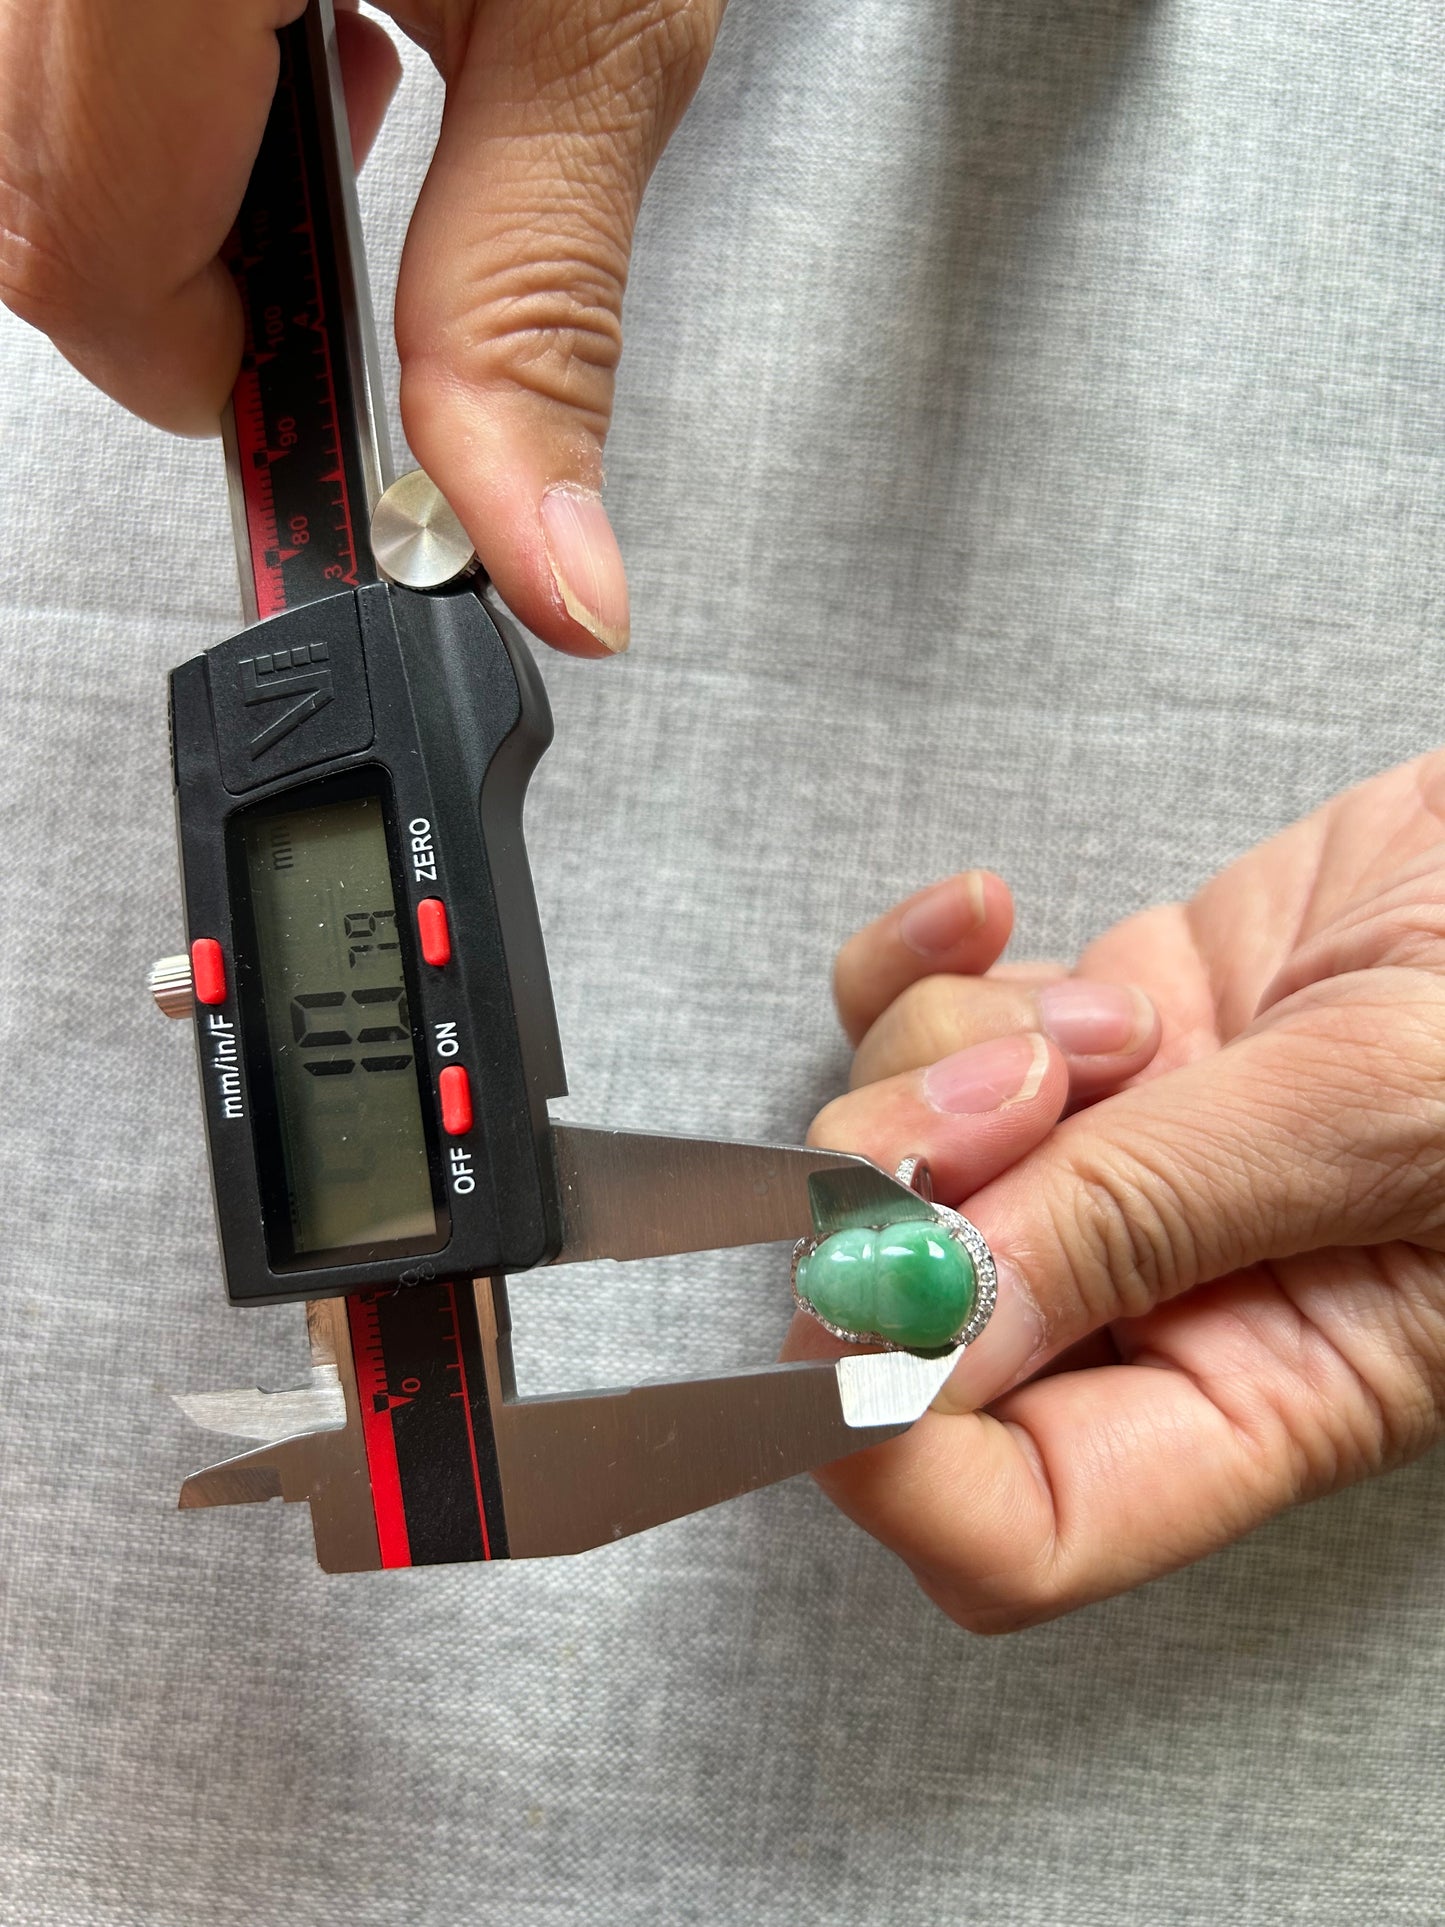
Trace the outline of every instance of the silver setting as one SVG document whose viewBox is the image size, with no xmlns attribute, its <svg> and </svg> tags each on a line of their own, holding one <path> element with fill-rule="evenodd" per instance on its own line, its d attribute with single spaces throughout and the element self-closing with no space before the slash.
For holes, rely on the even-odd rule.
<svg viewBox="0 0 1445 1927">
<path fill-rule="evenodd" d="M 835 1337 L 851 1345 L 873 1345 L 890 1352 L 905 1352 L 924 1361 L 946 1360 L 950 1363 L 982 1333 L 994 1311 L 997 1297 L 997 1273 L 992 1253 L 980 1230 L 959 1212 L 932 1202 L 931 1174 L 924 1159 L 908 1158 L 897 1167 L 896 1181 L 909 1187 L 928 1210 L 918 1212 L 912 1222 L 935 1222 L 952 1240 L 967 1250 L 975 1272 L 975 1300 L 969 1319 L 948 1346 L 938 1351 L 917 1351 L 876 1332 L 857 1333 L 840 1327 L 829 1321 L 799 1289 L 798 1276 L 802 1263 L 842 1226 L 820 1229 L 814 1237 L 800 1240 L 794 1248 L 790 1278 L 792 1294 L 797 1307 Z M 884 1232 L 889 1225 L 882 1223 L 859 1227 Z"/>
<path fill-rule="evenodd" d="M 903 1160 L 898 1166 L 895 1173 L 895 1181 L 911 1190 L 926 1203 L 932 1206 L 934 1197 L 931 1170 L 926 1160 L 918 1156 L 911 1156 Z"/>
</svg>

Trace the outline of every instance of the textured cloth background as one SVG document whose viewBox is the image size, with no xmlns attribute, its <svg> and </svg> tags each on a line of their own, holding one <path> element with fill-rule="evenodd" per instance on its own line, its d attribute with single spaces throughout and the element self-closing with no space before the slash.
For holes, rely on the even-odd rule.
<svg viewBox="0 0 1445 1927">
<path fill-rule="evenodd" d="M 658 174 L 639 233 L 609 488 L 634 587 L 635 654 L 600 668 L 546 659 L 559 737 L 535 784 L 529 831 L 578 1117 L 731 1134 L 796 1134 L 845 1068 L 825 989 L 834 942 L 905 889 L 965 863 L 994 864 L 1018 885 L 1021 952 L 1068 952 L 1109 919 L 1179 891 L 1343 785 L 1440 740 L 1445 36 L 1438 0 L 736 0 L 701 96 Z M 218 452 L 169 442 L 111 410 L 20 324 L 0 320 L 0 706 L 0 1184 L 0 1920 L 22 1927 L 369 1927 L 381 1923 L 987 1923 L 992 1927 L 1440 1920 L 1445 1680 L 1445 1467 L 1439 1459 L 1284 1520 L 1207 1566 L 1023 1637 L 983 1644 L 955 1630 L 803 1480 L 573 1563 L 329 1580 L 313 1569 L 304 1509 L 175 1515 L 177 1481 L 218 1443 L 186 1427 L 170 1392 L 293 1379 L 304 1358 L 298 1311 L 231 1313 L 219 1289 L 188 1038 L 148 1007 L 144 968 L 180 937 L 164 727 L 164 671 L 237 623 Z M 767 1360 L 788 1310 L 776 1252 L 516 1285 L 524 1390 Z M 438 104 L 416 62 L 364 188 L 382 307 Z"/>
</svg>

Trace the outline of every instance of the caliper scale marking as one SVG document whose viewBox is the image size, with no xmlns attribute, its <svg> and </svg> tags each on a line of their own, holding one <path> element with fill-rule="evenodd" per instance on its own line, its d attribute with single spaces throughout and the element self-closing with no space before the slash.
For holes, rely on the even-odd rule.
<svg viewBox="0 0 1445 1927">
<path fill-rule="evenodd" d="M 375 577 L 364 541 L 358 540 L 357 513 L 367 495 L 360 456 L 343 427 L 353 411 L 352 375 L 332 345 L 343 298 L 335 257 L 318 230 L 315 182 L 324 184 L 311 65 L 305 58 L 305 20 L 281 35 L 281 65 L 277 94 L 226 258 L 241 295 L 245 326 L 244 359 L 233 399 L 234 431 L 256 613 L 261 619 Z"/>
<path fill-rule="evenodd" d="M 494 1437 L 472 1290 L 449 1283 L 351 1295 L 346 1302 L 383 1567 L 478 1561 L 506 1556 L 506 1541 Z"/>
<path fill-rule="evenodd" d="M 276 96 L 226 256 L 242 302 L 245 330 L 243 363 L 233 395 L 234 472 L 242 500 L 255 613 L 260 620 L 377 576 L 364 538 L 358 539 L 357 509 L 367 498 L 365 471 L 353 431 L 358 377 L 332 345 L 341 325 L 343 290 L 335 246 L 337 222 L 318 230 L 317 206 L 325 200 L 326 173 L 321 139 L 320 86 L 314 20 L 305 17 L 279 35 L 281 58 Z M 456 1289 L 450 1282 L 354 1294 L 345 1300 L 382 1566 L 491 1558 L 506 1537 L 469 1290 L 462 1293 L 473 1330 L 473 1378 L 481 1390 L 481 1413 L 474 1411 Z M 418 1530 L 409 1525 L 407 1493 L 425 1493 L 432 1518 Z M 477 1437 L 480 1424 L 492 1465 L 484 1482 Z"/>
</svg>

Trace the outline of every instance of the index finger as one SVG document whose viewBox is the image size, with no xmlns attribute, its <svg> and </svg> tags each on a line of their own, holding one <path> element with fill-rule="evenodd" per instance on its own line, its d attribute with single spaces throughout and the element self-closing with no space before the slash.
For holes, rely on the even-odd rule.
<svg viewBox="0 0 1445 1927">
<path fill-rule="evenodd" d="M 1013 902 L 1008 886 L 992 872 L 975 869 L 953 875 L 914 893 L 848 939 L 838 953 L 834 970 L 834 996 L 842 1026 L 855 1047 L 878 1017 L 908 985 L 925 976 L 943 973 L 979 975 L 991 967 L 1005 948 L 1013 926 Z"/>
</svg>

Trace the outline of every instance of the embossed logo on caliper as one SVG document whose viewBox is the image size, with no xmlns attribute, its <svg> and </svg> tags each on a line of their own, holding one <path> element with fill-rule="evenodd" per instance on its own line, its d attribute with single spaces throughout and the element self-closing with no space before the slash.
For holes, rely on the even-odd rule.
<svg viewBox="0 0 1445 1927">
<path fill-rule="evenodd" d="M 241 659 L 240 665 L 243 699 L 246 706 L 287 701 L 291 704 L 249 740 L 250 759 L 256 760 L 334 699 L 333 675 L 325 642 L 313 643 Z"/>
</svg>

